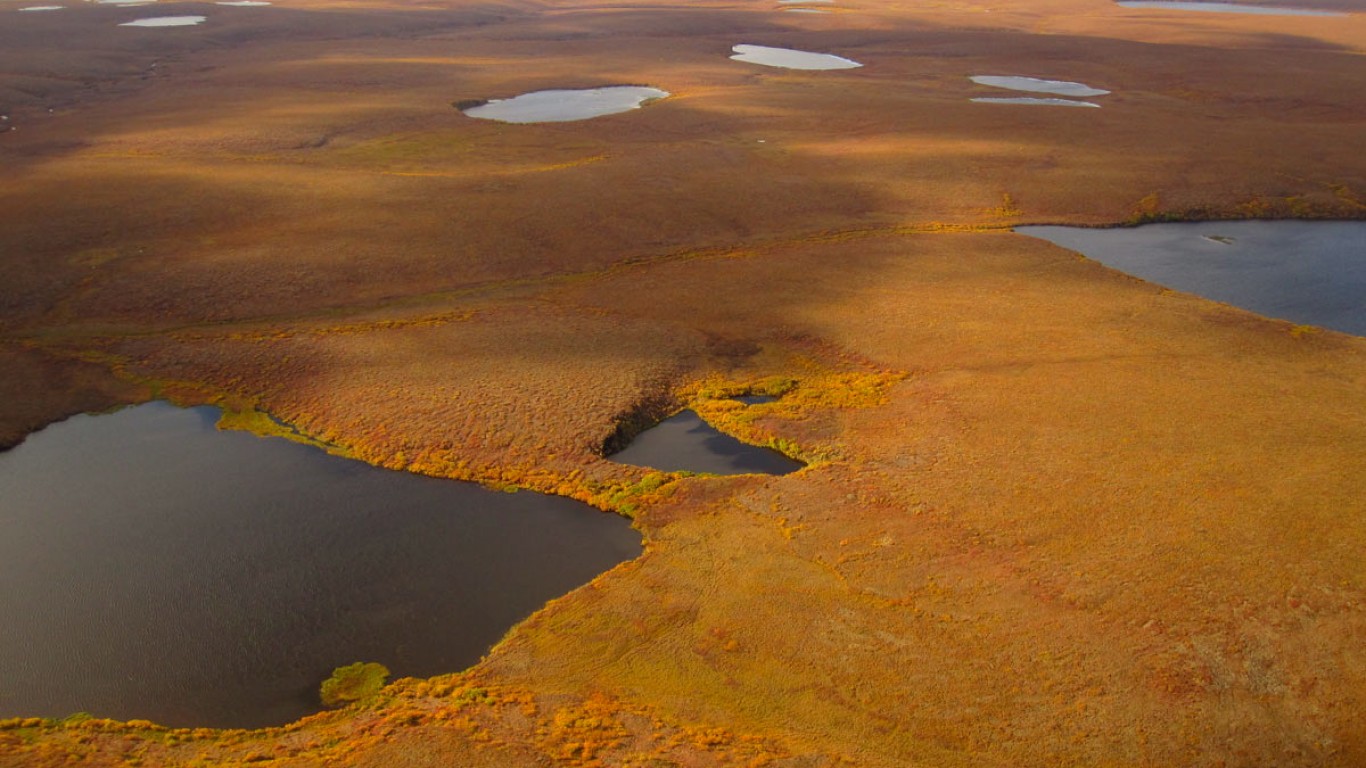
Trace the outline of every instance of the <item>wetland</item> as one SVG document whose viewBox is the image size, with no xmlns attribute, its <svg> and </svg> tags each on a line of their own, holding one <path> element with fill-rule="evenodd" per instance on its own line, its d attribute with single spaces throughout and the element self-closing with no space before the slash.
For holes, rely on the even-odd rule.
<svg viewBox="0 0 1366 768">
<path fill-rule="evenodd" d="M 0 223 L 0 440 L 61 507 L 15 507 L 0 552 L 7 559 L 0 648 L 28 660 L 0 670 L 27 694 L 0 712 L 0 767 L 537 768 L 541 766 L 1085 766 L 1109 764 L 1355 768 L 1366 764 L 1366 566 L 1366 338 L 1301 328 L 1147 282 L 1012 228 L 1028 222 L 1094 227 L 1181 218 L 1366 219 L 1362 78 L 1366 19 L 1125 9 L 1105 0 L 1031 0 L 1007 4 L 474 3 L 467 0 L 301 0 L 267 7 L 73 5 L 63 13 L 11 13 L 0 26 L 0 116 Z M 672 475 L 603 451 L 684 403 L 730 437 L 812 461 L 790 474 Z M 515 568 L 622 534 L 625 543 L 452 656 L 478 609 L 459 607 L 463 542 L 493 553 L 477 592 Z M 485 99 L 606 84 L 655 85 L 675 95 L 655 106 L 577 123 L 507 124 L 456 113 Z M 532 491 L 588 501 L 607 531 L 559 538 L 513 554 L 504 512 L 488 545 L 453 529 L 488 503 L 537 501 Z M 56 721 L 73 710 L 191 725 L 282 723 L 317 708 L 320 680 L 352 662 L 384 663 L 396 677 L 370 700 L 262 730 L 162 729 L 137 720 Z M 294 442 L 214 429 L 214 411 L 109 409 L 162 397 L 189 403 L 254 403 L 356 462 Z M 1084 83 L 1104 110 L 970 104 L 969 97 L 1073 97 L 984 87 L 971 74 Z M 130 481 L 120 462 L 170 471 L 201 456 L 215 458 L 192 503 L 158 508 L 166 480 Z M 787 70 L 727 59 L 738 42 L 845 58 L 845 72 Z M 206 444 L 175 438 L 150 460 L 124 440 L 162 431 L 150 417 L 190 420 Z M 210 16 L 200 29 L 131 32 L 115 22 L 184 12 Z M 98 699 L 94 684 L 116 678 L 157 703 L 155 712 Z M 459 500 L 395 507 L 410 487 L 472 490 L 473 514 Z M 1196 231 L 1193 245 L 1235 253 L 1248 239 L 1219 222 Z M 191 618 L 217 622 L 221 639 L 176 628 Z M 1294 0 L 1293 5 L 1347 11 L 1359 0 Z M 112 476 L 127 489 L 91 490 L 78 475 Z M 58 452 L 40 448 L 68 427 L 83 437 Z M 359 643 L 366 626 L 407 645 Z M 272 680 L 238 691 L 234 669 Z M 91 425 L 111 425 L 119 440 L 83 436 Z M 735 395 L 764 392 L 782 397 L 750 406 Z M 354 491 L 352 470 L 383 484 Z M 279 474 L 314 478 L 292 493 Z M 430 667 L 407 654 L 435 646 Z M 831 9 L 819 19 L 779 8 Z"/>
</svg>

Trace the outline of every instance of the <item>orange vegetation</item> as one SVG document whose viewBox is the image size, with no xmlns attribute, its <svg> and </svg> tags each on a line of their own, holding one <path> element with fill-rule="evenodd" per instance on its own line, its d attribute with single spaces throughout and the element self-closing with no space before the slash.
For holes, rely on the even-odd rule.
<svg viewBox="0 0 1366 768">
<path fill-rule="evenodd" d="M 386 467 L 573 496 L 633 517 L 647 551 L 523 621 L 474 669 L 425 681 L 401 680 L 353 707 L 266 731 L 169 730 L 136 721 L 14 719 L 0 722 L 0 765 L 592 766 L 1349 766 L 1366 764 L 1366 341 L 1272 320 L 1144 283 L 1005 228 L 1025 221 L 1100 224 L 1196 216 L 1362 217 L 1365 19 L 1184 15 L 1119 9 L 1105 0 L 914 4 L 845 0 L 828 16 L 778 13 L 767 4 L 355 2 L 299 0 L 254 16 L 219 13 L 203 28 L 108 37 L 109 8 L 62 18 L 72 54 L 50 55 L 53 19 L 0 23 L 0 102 L 19 130 L 0 135 L 7 180 L 0 194 L 0 437 L 4 444 L 66 414 L 158 397 L 227 407 L 227 425 L 289 436 Z M 811 463 L 792 476 L 712 478 L 657 473 L 604 460 L 603 445 L 684 404 L 743 440 L 775 446 Z M 676 96 L 635 112 L 579 123 L 514 127 L 462 118 L 451 102 L 610 82 L 656 84 Z M 1099 111 L 973 105 L 972 73 L 1073 79 L 1113 90 Z M 741 41 L 828 51 L 863 61 L 865 68 L 816 74 L 760 69 L 725 58 Z M 781 391 L 778 402 L 740 408 L 726 396 Z"/>
</svg>

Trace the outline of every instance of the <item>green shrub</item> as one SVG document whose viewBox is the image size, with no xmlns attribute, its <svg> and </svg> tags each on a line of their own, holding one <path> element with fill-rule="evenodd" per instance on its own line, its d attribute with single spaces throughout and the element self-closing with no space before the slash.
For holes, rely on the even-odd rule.
<svg viewBox="0 0 1366 768">
<path fill-rule="evenodd" d="M 330 677 L 321 684 L 320 695 L 322 703 L 328 706 L 339 706 L 366 698 L 375 694 L 383 687 L 390 673 L 389 669 L 380 664 L 372 662 L 357 662 L 352 664 L 336 668 Z"/>
</svg>

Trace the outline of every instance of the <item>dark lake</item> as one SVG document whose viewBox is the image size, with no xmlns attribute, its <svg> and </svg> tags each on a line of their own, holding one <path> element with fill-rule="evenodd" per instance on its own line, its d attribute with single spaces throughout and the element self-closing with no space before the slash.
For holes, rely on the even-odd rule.
<svg viewBox="0 0 1366 768">
<path fill-rule="evenodd" d="M 143 718 L 174 726 L 255 727 L 285 723 L 319 709 L 317 687 L 334 667 L 357 661 L 379 661 L 399 676 L 425 676 L 461 670 L 474 662 L 513 625 L 544 604 L 641 552 L 641 538 L 624 519 L 571 500 L 526 492 L 501 494 L 475 485 L 384 470 L 292 442 L 215 429 L 218 410 L 152 403 L 105 415 L 76 417 L 40 431 L 0 459 L 0 716 L 63 716 L 78 711 L 122 719 Z"/>
<path fill-rule="evenodd" d="M 786 474 L 802 468 L 804 464 L 769 448 L 746 444 L 713 428 L 691 410 L 686 410 L 641 433 L 624 449 L 608 457 L 613 461 L 667 471 L 686 471 L 724 475 L 757 473 L 770 474 Z M 768 402 L 765 398 L 755 402 Z"/>
<path fill-rule="evenodd" d="M 1134 228 L 1093 229 L 1053 226 L 1017 227 L 1016 232 L 1048 240 L 1113 268 L 1168 287 L 1234 305 L 1271 317 L 1366 336 L 1366 222 L 1318 221 L 1235 221 L 1225 222 L 1152 224 Z"/>
</svg>

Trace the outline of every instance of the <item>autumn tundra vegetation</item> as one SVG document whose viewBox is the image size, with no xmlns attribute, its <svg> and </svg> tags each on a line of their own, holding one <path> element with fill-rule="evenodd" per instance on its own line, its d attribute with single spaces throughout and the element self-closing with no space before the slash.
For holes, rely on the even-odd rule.
<svg viewBox="0 0 1366 768">
<path fill-rule="evenodd" d="M 51 13 L 0 12 L 0 165 L 0 443 L 9 447 L 61 417 L 155 399 L 223 407 L 223 426 L 291 440 L 398 471 L 569 496 L 633 519 L 645 552 L 530 615 L 470 669 L 380 685 L 373 667 L 338 670 L 347 705 L 261 731 L 173 728 L 140 720 L 0 714 L 0 766 L 1188 766 L 1355 766 L 1366 762 L 1366 341 L 1273 319 L 1134 279 L 1010 229 L 1019 224 L 1121 225 L 1181 218 L 1365 218 L 1366 15 L 1287 17 L 1127 9 L 1105 0 L 910 3 L 840 0 L 825 14 L 786 13 L 770 2 L 280 0 L 267 8 L 160 2 L 208 19 L 177 29 L 118 28 L 142 9 L 80 3 Z M 743 441 L 776 448 L 808 464 L 791 475 L 694 476 L 614 463 L 605 454 L 683 406 Z M 651 85 L 673 95 L 632 111 L 578 122 L 514 125 L 467 118 L 451 104 L 615 83 Z M 1098 110 L 973 103 L 979 74 L 1016 74 L 1088 83 L 1111 91 Z M 729 60 L 732 45 L 750 43 L 833 53 L 864 65 L 830 72 L 789 71 Z M 1359 11 L 1351 0 L 1278 0 L 1273 4 Z M 732 398 L 760 392 L 778 399 L 748 406 Z"/>
<path fill-rule="evenodd" d="M 336 668 L 330 677 L 321 684 L 319 694 L 321 702 L 328 706 L 337 706 L 366 699 L 375 696 L 383 687 L 390 673 L 384 665 L 373 662 L 358 662 Z"/>
</svg>

